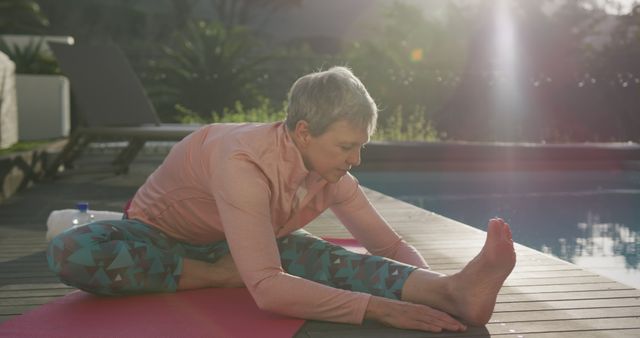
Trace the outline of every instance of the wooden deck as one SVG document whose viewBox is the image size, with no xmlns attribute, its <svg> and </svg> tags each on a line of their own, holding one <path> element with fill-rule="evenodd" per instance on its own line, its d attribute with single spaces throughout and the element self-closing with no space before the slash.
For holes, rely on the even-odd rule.
<svg viewBox="0 0 640 338">
<path fill-rule="evenodd" d="M 640 337 L 640 291 L 528 248 L 517 245 L 518 264 L 501 291 L 491 322 L 483 328 L 471 328 L 465 333 L 430 334 L 421 332 L 398 330 L 371 323 L 358 326 L 309 321 L 296 336 L 301 337 L 440 337 L 445 336 L 468 337 L 506 336 L 511 337 Z M 0 206 L 0 323 L 30 309 L 64 295 L 73 290 L 59 283 L 47 269 L 44 253 L 45 220 L 51 210 L 72 207 L 76 200 L 90 200 L 94 209 L 118 210 L 158 162 L 157 158 L 137 160 L 129 175 L 116 177 L 109 174 L 89 174 L 67 177 L 54 182 L 42 183 L 11 198 Z M 484 232 L 378 193 L 368 190 L 367 194 L 381 213 L 405 239 L 421 251 L 434 270 L 449 273 L 457 271 L 478 252 L 484 241 Z M 321 236 L 348 237 L 348 233 L 330 213 L 325 213 L 306 229 Z"/>
<path fill-rule="evenodd" d="M 640 337 L 640 291 L 585 270 L 580 267 L 517 244 L 517 264 L 500 293 L 494 314 L 489 324 L 482 328 L 471 328 L 465 333 L 428 334 L 390 329 L 375 323 L 368 323 L 363 327 L 315 322 L 308 322 L 299 335 L 303 337 L 409 337 L 453 336 L 460 337 L 495 336 L 522 337 Z M 374 205 L 402 236 L 422 253 L 434 270 L 446 273 L 456 272 L 475 256 L 484 243 L 485 233 L 479 230 L 368 189 L 367 194 Z M 311 232 L 322 235 L 339 237 L 350 236 L 332 215 L 326 214 L 308 227 Z"/>
</svg>

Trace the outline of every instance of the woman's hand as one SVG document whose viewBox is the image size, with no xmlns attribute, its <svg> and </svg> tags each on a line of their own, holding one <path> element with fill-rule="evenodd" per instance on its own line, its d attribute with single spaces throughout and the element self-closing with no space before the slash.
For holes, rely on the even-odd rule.
<svg viewBox="0 0 640 338">
<path fill-rule="evenodd" d="M 386 325 L 403 329 L 409 329 L 436 332 L 440 332 L 444 330 L 453 331 L 465 331 L 467 327 L 446 313 L 429 307 L 424 305 L 372 296 L 366 310 L 365 318 L 376 320 Z"/>
</svg>

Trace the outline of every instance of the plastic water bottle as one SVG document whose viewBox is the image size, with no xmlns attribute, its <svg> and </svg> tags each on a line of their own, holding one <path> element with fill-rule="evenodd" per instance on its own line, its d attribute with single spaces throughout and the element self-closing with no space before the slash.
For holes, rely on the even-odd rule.
<svg viewBox="0 0 640 338">
<path fill-rule="evenodd" d="M 56 236 L 66 230 L 84 224 L 81 222 L 93 222 L 103 220 L 121 220 L 124 215 L 120 212 L 94 210 L 88 211 L 88 205 L 73 209 L 69 209 L 53 210 L 49 215 L 46 223 L 47 227 L 46 240 L 51 241 Z M 86 214 L 82 214 L 81 213 L 80 209 L 86 210 Z M 90 215 L 89 216 L 89 220 L 86 220 L 86 215 Z"/>
<path fill-rule="evenodd" d="M 89 210 L 89 202 L 78 202 L 76 205 L 77 210 L 72 220 L 72 224 L 74 227 L 82 225 L 93 222 L 95 217 Z"/>
</svg>

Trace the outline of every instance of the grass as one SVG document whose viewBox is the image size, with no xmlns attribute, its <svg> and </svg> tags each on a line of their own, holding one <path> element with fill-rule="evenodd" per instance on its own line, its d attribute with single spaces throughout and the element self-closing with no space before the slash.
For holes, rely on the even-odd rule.
<svg viewBox="0 0 640 338">
<path fill-rule="evenodd" d="M 12 154 L 17 153 L 33 150 L 38 148 L 50 142 L 49 140 L 41 140 L 37 141 L 20 141 L 8 148 L 0 149 L 0 156 L 4 156 Z"/>
<path fill-rule="evenodd" d="M 386 115 L 380 114 L 378 121 L 378 125 L 375 133 L 371 139 L 381 141 L 413 141 L 432 142 L 439 141 L 441 136 L 445 136 L 438 133 L 432 123 L 428 118 L 424 107 L 416 107 L 408 112 L 404 110 L 402 106 L 398 106 L 390 114 Z"/>
</svg>

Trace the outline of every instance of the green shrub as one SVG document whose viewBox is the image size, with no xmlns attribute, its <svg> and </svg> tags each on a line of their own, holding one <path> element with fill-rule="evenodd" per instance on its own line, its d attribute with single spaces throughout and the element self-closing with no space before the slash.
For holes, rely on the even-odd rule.
<svg viewBox="0 0 640 338">
<path fill-rule="evenodd" d="M 422 141 L 431 142 L 440 140 L 441 137 L 446 137 L 446 135 L 440 135 L 427 117 L 424 107 L 417 106 L 412 110 L 408 112 L 404 111 L 403 106 L 399 105 L 393 110 L 391 114 L 385 116 L 384 121 L 379 118 L 377 130 L 371 139 L 379 141 Z"/>
<path fill-rule="evenodd" d="M 269 99 L 262 97 L 258 99 L 259 103 L 256 107 L 246 108 L 240 101 L 236 101 L 233 108 L 226 108 L 221 112 L 212 112 L 209 117 L 203 117 L 202 115 L 190 110 L 186 107 L 179 105 L 176 108 L 180 114 L 180 123 L 198 123 L 202 124 L 209 123 L 231 123 L 254 122 L 272 122 L 284 120 L 286 116 L 286 103 L 283 103 L 280 108 L 273 107 Z"/>
<path fill-rule="evenodd" d="M 56 60 L 50 55 L 43 53 L 43 46 L 44 42 L 42 38 L 36 39 L 35 38 L 30 40 L 26 46 L 22 47 L 15 44 L 10 44 L 4 39 L 0 39 L 0 50 L 8 56 L 16 65 L 16 73 L 23 74 L 59 74 L 60 70 Z"/>
<path fill-rule="evenodd" d="M 163 56 L 150 62 L 150 69 L 148 79 L 151 83 L 147 87 L 150 95 L 161 115 L 169 118 L 176 113 L 176 107 L 201 116 L 206 119 L 213 110 L 223 114 L 225 109 L 233 106 L 237 100 L 252 105 L 256 104 L 260 95 L 259 87 L 264 77 L 262 65 L 272 57 L 261 53 L 258 42 L 247 28 L 237 26 L 228 29 L 216 22 L 197 21 L 188 23 L 183 31 L 177 33 L 171 42 L 161 47 Z"/>
</svg>

